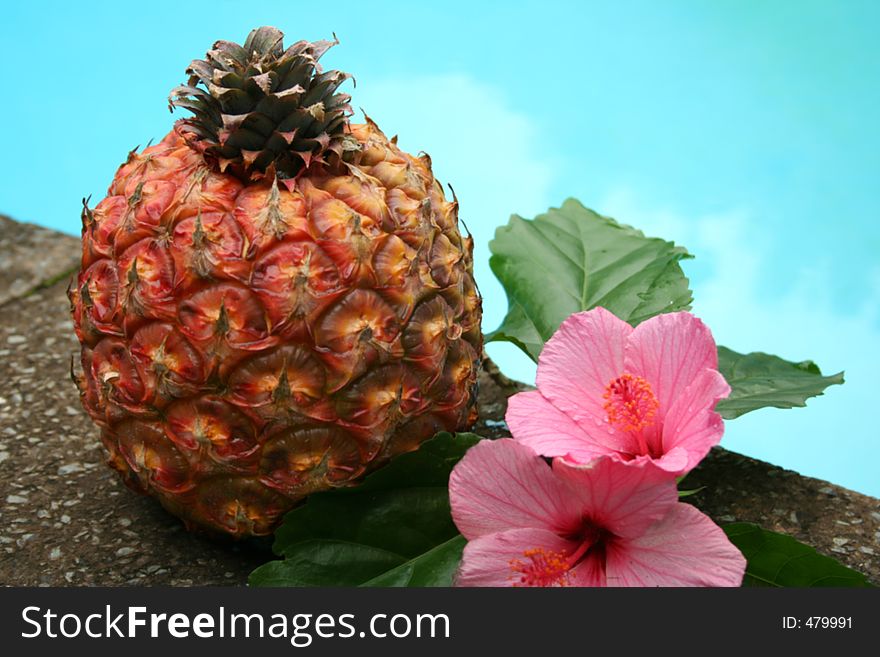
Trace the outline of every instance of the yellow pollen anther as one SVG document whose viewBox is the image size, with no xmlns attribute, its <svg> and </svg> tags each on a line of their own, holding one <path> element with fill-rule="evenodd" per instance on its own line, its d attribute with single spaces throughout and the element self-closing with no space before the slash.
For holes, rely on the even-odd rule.
<svg viewBox="0 0 880 657">
<path fill-rule="evenodd" d="M 639 432 L 652 424 L 659 407 L 659 403 L 650 385 L 644 378 L 628 374 L 624 374 L 609 383 L 603 396 L 605 402 L 603 407 L 607 414 L 609 423 L 622 431 L 632 433 Z"/>
<path fill-rule="evenodd" d="M 523 561 L 519 559 L 513 559 L 508 563 L 513 573 L 512 577 L 517 579 L 513 586 L 528 586 L 541 587 L 564 586 L 568 585 L 569 571 L 572 565 L 566 554 L 562 552 L 552 551 L 541 548 L 527 549 L 523 554 L 527 561 Z"/>
</svg>

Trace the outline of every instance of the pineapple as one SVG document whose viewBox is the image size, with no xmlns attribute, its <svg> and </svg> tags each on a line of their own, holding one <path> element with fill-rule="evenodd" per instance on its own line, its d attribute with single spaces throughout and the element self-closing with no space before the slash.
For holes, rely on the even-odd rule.
<svg viewBox="0 0 880 657">
<path fill-rule="evenodd" d="M 439 430 L 463 430 L 475 421 L 476 377 L 481 351 L 481 300 L 473 279 L 472 240 L 459 234 L 456 200 L 448 201 L 432 173 L 430 157 L 405 154 L 368 117 L 363 125 L 350 123 L 349 97 L 337 90 L 349 75 L 321 69 L 317 61 L 335 42 L 298 42 L 285 50 L 281 31 L 265 26 L 250 33 L 243 46 L 223 41 L 188 68 L 188 83 L 171 91 L 170 106 L 190 111 L 160 143 L 130 154 L 111 182 L 108 195 L 92 209 L 84 202 L 82 268 L 69 293 L 76 333 L 82 345 L 81 370 L 73 373 L 84 407 L 100 429 L 109 462 L 131 488 L 154 496 L 189 527 L 239 537 L 270 534 L 285 513 L 311 492 L 355 484 L 364 473 L 417 446 Z"/>
</svg>

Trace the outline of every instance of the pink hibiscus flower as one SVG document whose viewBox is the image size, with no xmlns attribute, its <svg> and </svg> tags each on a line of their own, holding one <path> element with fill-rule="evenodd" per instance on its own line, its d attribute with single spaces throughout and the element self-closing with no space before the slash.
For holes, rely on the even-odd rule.
<svg viewBox="0 0 880 657">
<path fill-rule="evenodd" d="M 679 502 L 674 478 L 648 461 L 633 466 L 605 456 L 584 467 L 556 459 L 551 467 L 528 447 L 510 439 L 483 441 L 472 447 L 455 467 L 450 478 L 450 499 L 453 519 L 468 542 L 454 583 L 458 586 L 740 586 L 745 570 L 745 559 L 716 524 L 691 505 Z"/>
<path fill-rule="evenodd" d="M 729 385 L 717 370 L 717 348 L 708 327 L 688 312 L 661 314 L 642 323 L 635 329 L 602 307 L 569 316 L 546 344 L 538 360 L 537 391 L 522 392 L 510 398 L 506 420 L 513 436 L 542 455 L 565 458 L 578 463 L 587 463 L 597 456 L 608 455 L 626 461 L 650 460 L 671 473 L 680 474 L 691 470 L 722 437 L 724 426 L 720 415 L 713 410 L 717 401 L 730 393 Z"/>
</svg>

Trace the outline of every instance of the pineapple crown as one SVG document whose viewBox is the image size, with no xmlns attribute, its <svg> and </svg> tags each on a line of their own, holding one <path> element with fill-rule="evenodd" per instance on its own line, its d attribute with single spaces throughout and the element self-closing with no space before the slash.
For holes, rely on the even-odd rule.
<svg viewBox="0 0 880 657">
<path fill-rule="evenodd" d="M 314 162 L 325 162 L 328 153 L 340 153 L 350 112 L 350 96 L 336 91 L 350 75 L 336 70 L 324 72 L 318 63 L 319 58 L 339 41 L 298 42 L 284 49 L 282 32 L 273 27 L 261 27 L 251 31 L 243 45 L 221 40 L 216 42 L 203 60 L 194 60 L 187 69 L 188 83 L 174 88 L 169 97 L 169 110 L 179 107 L 193 112 L 193 116 L 179 120 L 176 125 L 191 147 L 198 151 L 221 172 L 227 171 L 246 181 L 276 175 L 282 178 L 296 178 Z"/>
</svg>

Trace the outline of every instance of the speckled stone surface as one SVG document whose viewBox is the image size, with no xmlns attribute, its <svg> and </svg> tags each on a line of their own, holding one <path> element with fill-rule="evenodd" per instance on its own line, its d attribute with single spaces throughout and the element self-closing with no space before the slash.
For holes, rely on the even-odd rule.
<svg viewBox="0 0 880 657">
<path fill-rule="evenodd" d="M 78 266 L 80 255 L 80 244 L 78 239 L 30 224 L 18 223 L 0 214 L 0 307 L 11 300 L 23 296 L 40 285 Z"/>
<path fill-rule="evenodd" d="M 683 482 L 682 487 L 686 489 L 705 487 L 700 493 L 687 499 L 721 524 L 736 521 L 753 522 L 766 529 L 790 535 L 853 568 L 868 575 L 874 584 L 880 584 L 880 500 L 781 468 L 722 449 L 716 448 Z"/>
<path fill-rule="evenodd" d="M 130 492 L 105 465 L 97 431 L 79 405 L 77 393 L 68 375 L 71 354 L 79 351 L 68 316 L 65 278 L 40 289 L 40 282 L 51 280 L 68 270 L 70 260 L 63 257 L 77 240 L 40 229 L 28 258 L 26 244 L 36 232 L 32 226 L 0 221 L 0 245 L 18 245 L 9 262 L 19 262 L 23 272 L 16 276 L 14 265 L 2 270 L 2 280 L 30 281 L 15 294 L 0 286 L 7 301 L 0 306 L 0 585 L 243 585 L 251 569 L 272 558 L 267 540 L 244 543 L 219 542 L 191 535 L 154 501 Z M 874 583 L 880 583 L 880 501 L 848 490 L 717 448 L 687 479 L 688 486 L 707 488 L 689 500 L 721 522 L 748 521 L 788 533 L 870 576 Z M 518 388 L 496 373 L 481 374 L 481 417 L 476 432 L 493 437 L 505 434 L 503 419 L 507 396 Z M 42 265 L 35 264 L 47 254 L 52 260 Z"/>
</svg>

